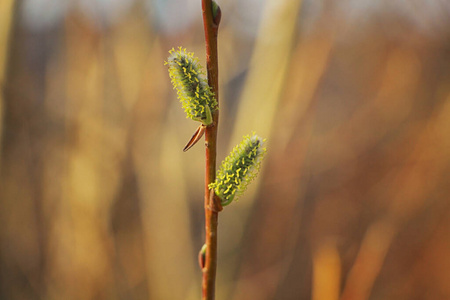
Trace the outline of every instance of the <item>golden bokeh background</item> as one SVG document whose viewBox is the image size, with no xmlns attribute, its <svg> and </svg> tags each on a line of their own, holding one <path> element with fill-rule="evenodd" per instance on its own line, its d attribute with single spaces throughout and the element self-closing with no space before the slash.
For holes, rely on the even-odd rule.
<svg viewBox="0 0 450 300">
<path fill-rule="evenodd" d="M 222 160 L 242 136 L 253 131 L 266 138 L 268 151 L 260 176 L 243 197 L 220 213 L 217 300 L 277 300 L 450 299 L 450 4 L 447 0 L 413 1 L 218 0 L 223 12 L 219 36 L 220 125 L 218 161 Z M 0 0 L 0 299 L 75 299 L 200 299 L 201 272 L 197 264 L 197 254 L 203 243 L 203 190 L 204 154 L 201 143 L 184 154 L 181 150 L 198 125 L 186 118 L 170 84 L 164 61 L 172 47 L 184 46 L 205 62 L 200 0 Z"/>
</svg>

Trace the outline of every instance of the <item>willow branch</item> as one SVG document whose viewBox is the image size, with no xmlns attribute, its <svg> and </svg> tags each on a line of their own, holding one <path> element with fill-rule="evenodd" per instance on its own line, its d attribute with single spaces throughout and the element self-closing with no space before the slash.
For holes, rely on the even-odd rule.
<svg viewBox="0 0 450 300">
<path fill-rule="evenodd" d="M 218 211 L 211 208 L 209 184 L 215 181 L 216 167 L 216 158 L 217 136 L 219 111 L 218 109 L 213 112 L 213 124 L 205 129 L 205 155 L 206 159 L 205 182 L 205 190 L 204 207 L 205 211 L 206 251 L 204 266 L 203 265 L 202 296 L 202 300 L 213 300 L 215 297 L 215 283 L 217 264 L 217 239 Z M 217 101 L 219 104 L 218 73 L 217 39 L 218 25 L 220 18 L 214 18 L 212 7 L 213 5 L 211 0 L 202 0 L 202 9 L 206 47 L 206 57 L 208 82 L 214 93 Z"/>
</svg>

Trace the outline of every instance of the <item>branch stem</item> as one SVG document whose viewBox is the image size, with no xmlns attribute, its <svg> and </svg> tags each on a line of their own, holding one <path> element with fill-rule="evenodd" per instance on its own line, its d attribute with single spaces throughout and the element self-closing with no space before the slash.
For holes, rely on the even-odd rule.
<svg viewBox="0 0 450 300">
<path fill-rule="evenodd" d="M 202 283 L 202 300 L 215 300 L 215 283 L 217 264 L 217 240 L 218 212 L 210 207 L 210 191 L 208 185 L 215 181 L 216 167 L 216 158 L 217 136 L 219 111 L 218 109 L 213 112 L 213 124 L 205 128 L 205 155 L 206 159 L 205 178 L 205 197 L 204 201 L 205 217 L 206 247 L 205 264 L 202 270 L 203 274 Z M 206 50 L 206 57 L 208 82 L 214 93 L 217 101 L 219 104 L 218 73 L 217 38 L 218 23 L 215 25 L 212 10 L 212 0 L 202 0 L 202 7 L 205 36 Z"/>
</svg>

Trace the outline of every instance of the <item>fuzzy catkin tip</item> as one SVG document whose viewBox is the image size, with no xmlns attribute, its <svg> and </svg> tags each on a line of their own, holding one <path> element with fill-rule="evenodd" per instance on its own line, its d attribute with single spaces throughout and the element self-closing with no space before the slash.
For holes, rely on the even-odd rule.
<svg viewBox="0 0 450 300">
<path fill-rule="evenodd" d="M 220 168 L 217 174 L 215 182 L 210 184 L 209 188 L 215 190 L 216 194 L 220 197 L 222 206 L 225 206 L 229 204 L 245 191 L 248 185 L 257 175 L 259 171 L 261 162 L 266 152 L 264 145 L 265 140 L 254 134 L 243 137 L 243 141 L 235 147 L 222 163 Z"/>
<path fill-rule="evenodd" d="M 165 63 L 169 69 L 169 73 L 174 89 L 176 89 L 178 97 L 188 117 L 196 121 L 200 121 L 205 125 L 210 125 L 212 122 L 212 118 L 211 114 L 217 109 L 217 102 L 212 91 L 205 78 L 202 68 L 194 54 L 181 47 L 177 50 L 173 49 L 169 50 L 170 55 Z"/>
</svg>

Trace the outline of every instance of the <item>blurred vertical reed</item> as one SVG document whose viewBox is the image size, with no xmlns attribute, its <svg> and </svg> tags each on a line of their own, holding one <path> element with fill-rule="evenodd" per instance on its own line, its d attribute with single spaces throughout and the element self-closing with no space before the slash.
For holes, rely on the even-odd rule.
<svg viewBox="0 0 450 300">
<path fill-rule="evenodd" d="M 3 120 L 4 110 L 3 108 L 5 100 L 3 96 L 5 93 L 6 86 L 5 85 L 5 74 L 7 69 L 7 65 L 9 54 L 10 45 L 9 40 L 10 39 L 13 17 L 16 16 L 15 11 L 15 0 L 5 0 L 0 3 L 0 150 L 1 152 L 3 137 L 2 139 L 3 129 Z M 1 157 L 2 157 L 0 153 L 0 170 L 2 164 Z"/>
</svg>

